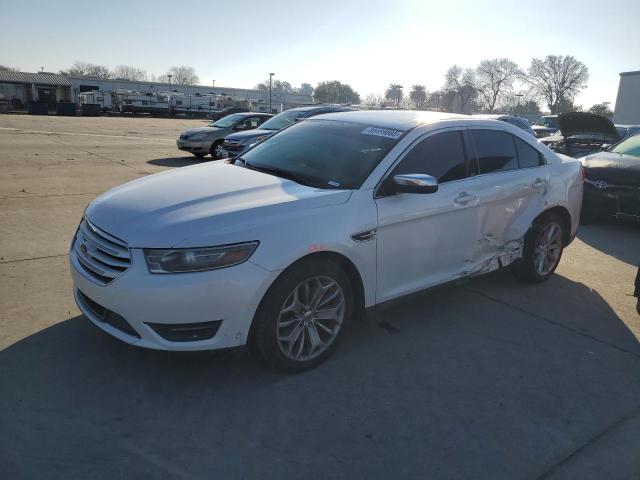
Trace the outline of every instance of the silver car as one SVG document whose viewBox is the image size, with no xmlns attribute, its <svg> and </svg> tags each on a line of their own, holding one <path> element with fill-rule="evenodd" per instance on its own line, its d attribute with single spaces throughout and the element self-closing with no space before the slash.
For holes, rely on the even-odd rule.
<svg viewBox="0 0 640 480">
<path fill-rule="evenodd" d="M 224 137 L 232 133 L 237 132 L 251 130 L 258 127 L 273 115 L 266 113 L 246 112 L 229 115 L 209 124 L 208 126 L 187 130 L 181 133 L 176 142 L 178 149 L 191 153 L 200 159 L 209 153 L 213 159 L 220 159 L 221 149 Z"/>
</svg>

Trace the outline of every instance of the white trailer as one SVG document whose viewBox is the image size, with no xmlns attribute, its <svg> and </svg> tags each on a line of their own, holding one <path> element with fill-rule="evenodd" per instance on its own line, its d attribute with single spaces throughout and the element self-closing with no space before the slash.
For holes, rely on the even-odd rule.
<svg viewBox="0 0 640 480">
<path fill-rule="evenodd" d="M 78 97 L 80 105 L 86 104 L 90 104 L 99 105 L 99 109 L 104 112 L 112 109 L 112 97 L 111 92 L 93 91 L 79 93 Z"/>
</svg>

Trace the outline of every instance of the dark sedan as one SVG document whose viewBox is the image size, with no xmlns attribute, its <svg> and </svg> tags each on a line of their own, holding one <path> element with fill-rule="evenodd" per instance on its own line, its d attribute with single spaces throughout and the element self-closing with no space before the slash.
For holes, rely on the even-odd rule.
<svg viewBox="0 0 640 480">
<path fill-rule="evenodd" d="M 603 151 L 589 155 L 581 159 L 586 175 L 584 187 L 582 216 L 584 221 L 591 221 L 605 217 L 612 217 L 640 221 L 640 133 L 623 140 Z"/>
</svg>

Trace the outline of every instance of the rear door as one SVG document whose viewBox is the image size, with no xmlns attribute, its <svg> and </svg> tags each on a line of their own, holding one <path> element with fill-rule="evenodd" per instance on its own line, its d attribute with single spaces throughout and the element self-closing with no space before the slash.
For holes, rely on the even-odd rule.
<svg viewBox="0 0 640 480">
<path fill-rule="evenodd" d="M 535 217 L 543 208 L 544 198 L 549 182 L 548 170 L 543 157 L 538 150 L 520 138 L 506 131 L 484 127 L 482 128 L 469 128 L 467 132 L 477 164 L 477 175 L 467 181 L 477 198 L 478 204 L 477 209 L 481 220 L 476 238 L 478 252 L 470 266 L 470 274 L 484 273 L 509 264 L 522 255 L 523 237 Z"/>
</svg>

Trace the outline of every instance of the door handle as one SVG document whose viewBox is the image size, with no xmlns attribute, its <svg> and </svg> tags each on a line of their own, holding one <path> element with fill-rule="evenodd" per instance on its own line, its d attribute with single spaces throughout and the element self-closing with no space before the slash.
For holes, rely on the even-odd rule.
<svg viewBox="0 0 640 480">
<path fill-rule="evenodd" d="M 454 203 L 460 205 L 466 205 L 477 198 L 475 194 L 469 194 L 468 192 L 464 191 L 463 191 L 455 198 Z"/>
<path fill-rule="evenodd" d="M 537 190 L 545 187 L 547 183 L 546 179 L 542 178 L 538 178 L 532 183 L 532 187 Z"/>
</svg>

